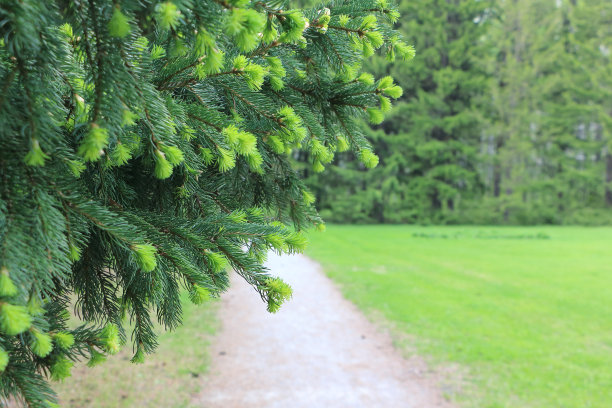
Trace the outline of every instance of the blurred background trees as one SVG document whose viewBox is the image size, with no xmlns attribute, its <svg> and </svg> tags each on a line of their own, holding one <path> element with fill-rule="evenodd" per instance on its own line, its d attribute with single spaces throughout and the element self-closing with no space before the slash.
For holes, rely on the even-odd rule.
<svg viewBox="0 0 612 408">
<path fill-rule="evenodd" d="M 369 69 L 379 75 L 391 74 L 404 89 L 404 95 L 382 125 L 365 127 L 382 162 L 379 168 L 367 171 L 352 154 L 339 154 L 336 159 L 338 167 L 322 174 L 307 174 L 311 189 L 316 192 L 321 215 L 329 221 L 340 222 L 524 224 L 545 223 L 610 224 L 612 220 L 609 210 L 612 205 L 612 120 L 612 67 L 610 59 L 612 36 L 612 3 L 601 0 L 486 0 L 427 0 L 418 2 L 400 1 L 402 20 L 400 29 L 417 50 L 417 57 L 409 64 L 392 64 L 387 58 L 379 57 L 370 62 Z"/>
</svg>

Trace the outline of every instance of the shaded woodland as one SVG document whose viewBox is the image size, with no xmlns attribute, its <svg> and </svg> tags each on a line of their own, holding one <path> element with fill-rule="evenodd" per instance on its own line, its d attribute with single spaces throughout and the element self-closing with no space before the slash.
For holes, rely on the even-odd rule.
<svg viewBox="0 0 612 408">
<path fill-rule="evenodd" d="M 387 55 L 368 61 L 368 69 L 378 75 L 392 75 L 405 92 L 381 125 L 363 126 L 381 160 L 377 169 L 366 170 L 352 154 L 339 154 L 336 159 L 337 166 L 320 175 L 304 168 L 310 186 L 318 200 L 317 205 L 326 220 L 336 222 L 520 224 L 610 224 L 612 201 L 612 66 L 610 59 L 612 36 L 612 2 L 600 0 L 515 0 L 509 1 L 426 0 L 400 2 L 400 30 L 416 49 L 417 57 L 408 63 L 392 63 Z"/>
</svg>

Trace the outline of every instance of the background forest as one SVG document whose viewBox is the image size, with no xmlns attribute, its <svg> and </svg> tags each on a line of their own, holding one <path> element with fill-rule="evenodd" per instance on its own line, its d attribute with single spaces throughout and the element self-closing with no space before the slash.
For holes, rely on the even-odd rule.
<svg viewBox="0 0 612 408">
<path fill-rule="evenodd" d="M 380 126 L 363 125 L 381 159 L 377 169 L 367 170 L 351 153 L 337 154 L 336 167 L 331 166 L 325 173 L 315 174 L 305 166 L 304 171 L 323 217 L 326 221 L 350 223 L 529 224 L 611 224 L 612 214 L 606 210 L 612 207 L 612 65 L 609 60 L 612 37 L 612 3 L 604 0 L 432 0 L 410 1 L 400 1 L 401 16 L 400 29 L 417 50 L 417 57 L 409 63 L 393 63 L 384 57 L 375 57 L 366 68 L 378 75 L 391 74 L 404 89 L 404 94 Z"/>
</svg>

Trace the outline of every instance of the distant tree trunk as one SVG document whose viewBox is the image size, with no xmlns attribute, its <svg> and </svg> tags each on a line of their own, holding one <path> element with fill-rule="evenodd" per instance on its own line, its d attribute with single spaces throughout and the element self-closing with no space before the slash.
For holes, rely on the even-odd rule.
<svg viewBox="0 0 612 408">
<path fill-rule="evenodd" d="M 558 193 L 557 191 L 558 206 L 558 210 L 561 214 L 565 209 L 564 202 L 564 195 L 563 191 L 559 191 Z M 563 165 L 559 163 L 558 167 L 558 171 L 557 175 L 559 176 L 563 175 L 564 169 Z"/>
<path fill-rule="evenodd" d="M 493 178 L 493 189 L 494 197 L 497 198 L 500 196 L 501 192 L 501 181 L 502 177 L 501 172 L 501 165 L 497 162 L 494 167 Z"/>
<path fill-rule="evenodd" d="M 432 209 L 436 210 L 440 210 L 442 206 L 442 203 L 439 197 L 439 195 L 438 191 L 435 191 L 432 197 Z"/>
<path fill-rule="evenodd" d="M 563 212 L 565 209 L 564 205 L 563 204 L 564 193 L 560 191 L 560 192 L 557 193 L 557 197 L 559 202 L 558 207 L 559 212 Z"/>
<path fill-rule="evenodd" d="M 605 203 L 607 207 L 612 207 L 612 186 L 611 188 L 612 180 L 612 153 L 607 152 L 605 157 L 606 163 L 606 174 L 605 179 L 606 183 L 605 188 Z"/>
<path fill-rule="evenodd" d="M 508 166 L 505 173 L 506 179 L 510 180 L 511 174 L 511 169 L 509 164 Z M 514 192 L 512 188 L 511 187 L 507 187 L 505 191 L 506 196 L 510 197 L 513 193 Z M 507 206 L 504 211 L 504 221 L 507 222 L 509 218 L 509 210 Z"/>
<path fill-rule="evenodd" d="M 384 211 L 384 199 L 383 202 L 377 200 L 374 202 L 372 218 L 378 223 L 383 223 L 385 222 Z"/>
</svg>

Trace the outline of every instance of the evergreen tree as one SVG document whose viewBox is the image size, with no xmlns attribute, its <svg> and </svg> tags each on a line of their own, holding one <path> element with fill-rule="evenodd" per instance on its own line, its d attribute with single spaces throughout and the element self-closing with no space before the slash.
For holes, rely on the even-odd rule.
<svg viewBox="0 0 612 408">
<path fill-rule="evenodd" d="M 400 2 L 400 10 L 404 19 L 400 28 L 420 53 L 412 64 L 390 64 L 394 57 L 392 53 L 385 59 L 378 57 L 369 65 L 375 73 L 392 75 L 404 90 L 401 102 L 389 113 L 388 120 L 369 133 L 381 158 L 381 166 L 373 172 L 363 175 L 363 167 L 347 158 L 339 167 L 313 181 L 313 188 L 330 189 L 331 177 L 336 177 L 337 188 L 329 196 L 321 190 L 320 209 L 332 208 L 333 220 L 345 221 L 374 220 L 378 222 L 448 222 L 456 219 L 455 209 L 465 200 L 479 195 L 481 182 L 477 167 L 482 125 L 477 104 L 488 85 L 483 60 L 485 48 L 481 40 L 494 11 L 490 2 L 428 0 L 417 2 Z M 381 123 L 380 118 L 372 114 L 369 119 L 375 126 Z M 362 211 L 361 217 L 350 215 L 345 211 Z M 384 102 L 384 109 L 391 108 Z"/>
<path fill-rule="evenodd" d="M 488 145 L 483 161 L 489 193 L 495 198 L 496 203 L 489 213 L 499 215 L 498 222 L 540 223 L 560 223 L 568 220 L 586 221 L 575 215 L 584 208 L 600 208 L 604 205 L 607 147 L 609 136 L 609 99 L 612 88 L 610 81 L 609 46 L 610 30 L 607 23 L 612 11 L 608 2 L 557 2 L 531 1 L 500 1 L 504 17 L 503 21 L 491 29 L 490 42 L 494 55 L 494 74 L 498 79 L 492 93 L 492 114 L 489 118 Z"/>
<path fill-rule="evenodd" d="M 600 208 L 605 205 L 612 206 L 612 197 L 609 183 L 612 179 L 612 157 L 607 149 L 610 139 L 610 114 L 612 110 L 612 82 L 609 51 L 611 30 L 609 24 L 612 13 L 612 3 L 601 1 L 580 2 L 569 0 L 557 3 L 555 24 L 554 39 L 546 50 L 538 55 L 537 63 L 545 80 L 538 89 L 542 95 L 541 112 L 542 112 L 540 150 L 546 164 L 542 176 L 553 187 L 549 190 L 548 205 L 560 213 L 571 213 L 583 207 Z"/>
<path fill-rule="evenodd" d="M 399 83 L 404 87 L 406 103 L 399 105 L 383 128 L 388 133 L 398 135 L 387 139 L 392 158 L 398 162 L 396 177 L 406 187 L 403 196 L 416 217 L 429 221 L 453 220 L 454 211 L 466 198 L 470 198 L 479 191 L 481 182 L 476 167 L 481 130 L 477 101 L 479 96 L 486 90 L 487 81 L 481 61 L 484 49 L 481 39 L 484 34 L 493 12 L 491 2 L 430 0 L 426 2 L 408 2 L 403 4 L 402 11 L 407 18 L 402 29 L 414 39 L 415 47 L 423 52 L 411 67 L 391 68 L 392 72 L 404 81 Z"/>
<path fill-rule="evenodd" d="M 131 339 L 136 364 L 155 349 L 154 318 L 169 330 L 181 323 L 180 290 L 187 290 L 194 304 L 220 294 L 228 286 L 227 267 L 231 267 L 258 291 L 272 313 L 291 295 L 291 289 L 262 265 L 268 251 L 301 252 L 306 242 L 301 229 L 322 222 L 312 205 L 314 199 L 290 164 L 292 152 L 305 151 L 311 169 L 318 172 L 333 160 L 335 151 L 351 149 L 366 167 L 374 167 L 378 160 L 355 120 L 361 117 L 382 117 L 381 105 L 402 92 L 389 76 L 378 80 L 361 69 L 362 60 L 377 50 L 408 59 L 414 54 L 392 27 L 400 15 L 393 4 L 384 0 L 338 0 L 305 11 L 289 9 L 287 1 L 208 0 L 194 1 L 103 0 L 0 1 L 0 176 L 0 397 L 16 397 L 29 407 L 50 407 L 56 400 L 46 380 L 67 378 L 74 361 L 85 357 L 94 366 Z M 85 324 L 73 329 L 67 325 L 73 295 L 74 309 Z M 134 326 L 131 335 L 126 332 L 126 320 Z"/>
<path fill-rule="evenodd" d="M 499 1 L 502 17 L 493 22 L 486 38 L 490 53 L 487 59 L 493 79 L 490 95 L 483 95 L 483 106 L 489 107 L 485 115 L 486 128 L 481 143 L 481 160 L 479 165 L 485 187 L 485 201 L 473 203 L 474 213 L 484 212 L 486 217 L 472 216 L 478 221 L 488 223 L 512 222 L 528 212 L 535 213 L 535 209 L 527 210 L 523 201 L 527 196 L 529 189 L 535 186 L 538 159 L 534 156 L 533 141 L 538 119 L 535 107 L 539 96 L 533 90 L 538 81 L 537 69 L 532 62 L 538 50 L 534 43 L 543 41 L 539 31 L 551 27 L 541 22 L 546 21 L 554 5 L 549 2 L 535 2 L 519 0 Z"/>
<path fill-rule="evenodd" d="M 337 155 L 336 168 L 319 175 L 306 172 L 308 183 L 317 194 L 318 206 L 327 219 L 339 222 L 390 222 L 512 224 L 564 223 L 612 223 L 608 209 L 612 204 L 612 157 L 610 153 L 612 76 L 610 60 L 612 4 L 605 1 L 496 0 L 488 2 L 432 1 L 426 2 L 402 2 L 399 7 L 407 22 L 400 28 L 408 38 L 413 37 L 420 54 L 413 64 L 391 64 L 384 57 L 374 57 L 367 65 L 369 70 L 380 75 L 392 74 L 406 91 L 385 123 L 364 131 L 373 142 L 382 165 L 368 172 L 351 153 Z"/>
</svg>

